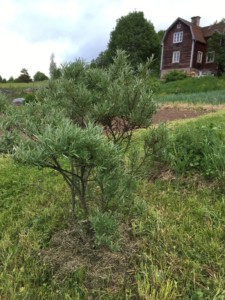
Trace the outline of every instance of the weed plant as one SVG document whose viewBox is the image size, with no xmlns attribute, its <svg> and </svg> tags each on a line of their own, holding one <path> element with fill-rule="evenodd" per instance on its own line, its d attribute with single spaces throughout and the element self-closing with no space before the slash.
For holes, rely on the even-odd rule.
<svg viewBox="0 0 225 300">
<path fill-rule="evenodd" d="M 107 246 L 110 250 L 115 251 L 116 251 L 120 250 L 119 239 L 118 222 L 117 217 L 111 214 L 106 212 L 102 213 L 103 212 L 98 212 L 93 215 L 90 219 L 91 224 L 94 231 L 95 237 L 95 242 L 96 246 Z"/>
<path fill-rule="evenodd" d="M 172 141 L 167 156 L 169 163 L 173 170 L 178 173 L 183 174 L 192 170 L 199 172 L 205 176 L 205 177 L 220 181 L 223 184 L 225 172 L 225 127 L 223 119 L 225 113 L 220 112 L 214 115 L 202 117 L 197 120 L 188 122 L 174 128 Z"/>
</svg>

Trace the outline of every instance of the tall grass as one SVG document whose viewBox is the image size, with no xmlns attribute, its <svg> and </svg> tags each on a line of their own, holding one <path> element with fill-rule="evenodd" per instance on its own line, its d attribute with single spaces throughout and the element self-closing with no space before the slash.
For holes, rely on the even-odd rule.
<svg viewBox="0 0 225 300">
<path fill-rule="evenodd" d="M 179 93 L 173 94 L 157 95 L 155 96 L 155 100 L 156 102 L 161 104 L 166 103 L 179 103 L 200 104 L 210 104 L 215 105 L 224 104 L 225 102 L 225 88 L 224 90 L 210 91 L 206 92 L 192 93 Z"/>
</svg>

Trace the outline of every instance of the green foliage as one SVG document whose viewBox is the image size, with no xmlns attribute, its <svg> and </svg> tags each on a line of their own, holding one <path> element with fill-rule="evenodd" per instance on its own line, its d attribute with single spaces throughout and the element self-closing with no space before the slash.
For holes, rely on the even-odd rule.
<svg viewBox="0 0 225 300">
<path fill-rule="evenodd" d="M 83 129 L 72 123 L 67 119 L 63 119 L 54 124 L 49 123 L 47 127 L 43 127 L 43 132 L 36 134 L 34 138 L 23 140 L 16 148 L 13 156 L 16 161 L 20 163 L 36 166 L 40 168 L 50 168 L 60 173 L 71 190 L 71 194 L 72 212 L 76 217 L 78 208 L 82 209 L 86 217 L 89 213 L 88 201 L 87 196 L 88 192 L 94 182 L 96 183 L 95 188 L 99 187 L 98 198 L 94 200 L 96 206 L 98 202 L 101 209 L 106 208 L 108 202 L 117 194 L 120 180 L 123 177 L 121 171 L 119 171 L 119 165 L 122 164 L 119 153 L 112 143 L 106 141 L 99 128 L 89 125 Z"/>
<path fill-rule="evenodd" d="M 28 69 L 23 68 L 21 71 L 21 73 L 19 77 L 15 79 L 15 82 L 22 82 L 27 83 L 32 82 L 32 80 L 27 70 Z"/>
<path fill-rule="evenodd" d="M 97 58 L 92 60 L 90 66 L 91 67 L 96 67 L 103 68 L 101 67 L 105 68 L 109 66 L 112 62 L 112 57 L 110 57 L 110 54 L 108 50 L 107 50 L 100 52 L 100 53 Z"/>
<path fill-rule="evenodd" d="M 2 78 L 1 74 L 0 77 L 0 83 L 6 83 L 7 82 L 5 78 Z"/>
<path fill-rule="evenodd" d="M 43 81 L 48 80 L 48 77 L 43 73 L 39 71 L 35 73 L 34 78 L 33 76 L 34 81 Z"/>
<path fill-rule="evenodd" d="M 116 144 L 129 144 L 131 138 L 134 130 L 141 127 L 148 127 L 151 122 L 151 118 L 156 109 L 155 103 L 153 101 L 153 90 L 157 88 L 155 82 L 151 82 L 149 78 L 149 69 L 151 62 L 150 60 L 145 64 L 139 65 L 135 74 L 133 69 L 129 63 L 128 58 L 124 51 L 118 51 L 113 63 L 108 69 L 88 68 L 82 60 L 78 60 L 73 63 L 65 64 L 62 68 L 62 77 L 56 81 L 51 81 L 48 89 L 37 95 L 38 100 L 46 105 L 50 105 L 49 109 L 53 107 L 57 109 L 63 110 L 64 114 L 80 126 L 84 127 L 87 122 L 91 121 L 96 124 L 103 126 L 106 134 Z"/>
<path fill-rule="evenodd" d="M 25 97 L 25 103 L 27 103 L 34 102 L 36 98 L 35 93 L 28 93 L 30 94 L 26 94 Z"/>
<path fill-rule="evenodd" d="M 5 95 L 2 95 L 0 92 L 0 114 L 5 113 L 5 112 L 7 109 L 9 105 L 9 102 Z"/>
<path fill-rule="evenodd" d="M 120 250 L 119 240 L 120 238 L 118 228 L 118 221 L 116 216 L 106 212 L 104 213 L 98 212 L 93 215 L 90 219 L 91 224 L 95 234 L 95 242 L 96 246 L 106 246 L 112 251 L 116 251 Z"/>
<path fill-rule="evenodd" d="M 171 71 L 165 74 L 166 75 L 162 78 L 167 82 L 175 81 L 179 80 L 182 80 L 186 78 L 187 78 L 187 74 L 183 71 L 174 70 L 172 71 Z"/>
<path fill-rule="evenodd" d="M 144 175 L 148 178 L 153 178 L 159 174 L 165 167 L 167 163 L 168 148 L 170 147 L 171 143 L 171 139 L 170 132 L 166 125 L 164 124 L 159 124 L 159 125 L 153 128 L 152 128 L 145 133 L 143 137 L 144 139 L 144 152 L 145 150 L 144 159 L 144 163 L 142 168 L 141 169 L 142 175 Z"/>
<path fill-rule="evenodd" d="M 61 72 L 60 68 L 57 67 L 57 63 L 56 65 L 54 58 L 55 60 L 55 56 L 54 53 L 52 53 L 50 59 L 50 64 L 49 68 L 50 78 L 53 79 L 57 79 L 61 77 Z"/>
<path fill-rule="evenodd" d="M 129 168 L 137 179 L 153 179 L 157 177 L 167 166 L 167 160 L 168 150 L 170 146 L 171 142 L 171 136 L 169 128 L 163 123 L 156 126 L 152 127 L 145 131 L 139 133 L 141 134 L 136 133 L 132 142 L 132 145 L 128 152 L 129 161 L 128 159 Z"/>
<path fill-rule="evenodd" d="M 196 122 L 190 122 L 184 125 L 180 126 L 174 130 L 173 142 L 172 142 L 168 157 L 171 165 L 174 170 L 179 173 L 186 173 L 190 171 L 197 171 L 210 178 L 217 179 L 221 182 L 224 180 L 225 170 L 225 143 L 224 124 L 222 123 L 216 122 L 216 118 L 214 118 L 215 121 L 205 118 Z"/>
<path fill-rule="evenodd" d="M 217 71 L 217 76 L 221 76 L 224 73 L 225 69 L 225 36 L 224 32 L 215 31 L 208 41 L 208 51 L 214 51 L 215 53 L 215 62 L 218 66 Z"/>
<path fill-rule="evenodd" d="M 146 20 L 144 16 L 143 12 L 135 12 L 129 13 L 129 14 L 118 19 L 115 29 L 111 32 L 110 39 L 108 44 L 108 48 L 109 54 L 111 58 L 115 56 L 117 49 L 121 49 L 126 51 L 128 53 L 131 64 L 136 67 L 139 63 L 143 63 L 154 54 L 155 59 L 159 61 L 160 51 L 160 42 L 157 34 L 154 29 L 154 27 L 151 22 Z"/>
</svg>

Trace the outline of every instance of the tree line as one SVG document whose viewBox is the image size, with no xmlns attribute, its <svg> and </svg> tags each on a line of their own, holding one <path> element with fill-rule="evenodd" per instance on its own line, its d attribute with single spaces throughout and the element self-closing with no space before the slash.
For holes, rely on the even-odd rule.
<svg viewBox="0 0 225 300">
<path fill-rule="evenodd" d="M 38 71 L 37 71 L 33 77 L 33 80 L 29 74 L 27 69 L 23 68 L 20 72 L 20 75 L 16 78 L 15 78 L 12 76 L 7 80 L 1 76 L 0 77 L 0 83 L 14 82 L 19 83 L 28 83 L 34 81 L 42 81 L 50 79 L 48 78 L 49 77 L 42 72 Z"/>
</svg>

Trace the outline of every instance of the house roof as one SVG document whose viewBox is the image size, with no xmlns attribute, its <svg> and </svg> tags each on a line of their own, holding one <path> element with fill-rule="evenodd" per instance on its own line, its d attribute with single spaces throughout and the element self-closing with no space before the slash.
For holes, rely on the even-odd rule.
<svg viewBox="0 0 225 300">
<path fill-rule="evenodd" d="M 202 43 L 206 43 L 206 39 L 212 35 L 215 31 L 222 33 L 225 33 L 225 23 L 219 23 L 204 27 L 198 26 L 195 24 L 179 17 L 170 25 L 170 26 L 166 31 L 163 38 L 162 42 L 163 42 L 166 35 L 169 30 L 179 21 L 189 26 L 192 34 L 192 39 L 193 39 Z"/>
<path fill-rule="evenodd" d="M 202 28 L 204 36 L 205 37 L 210 37 L 214 32 L 225 33 L 225 23 L 219 23 L 215 24 L 208 26 Z"/>
</svg>

